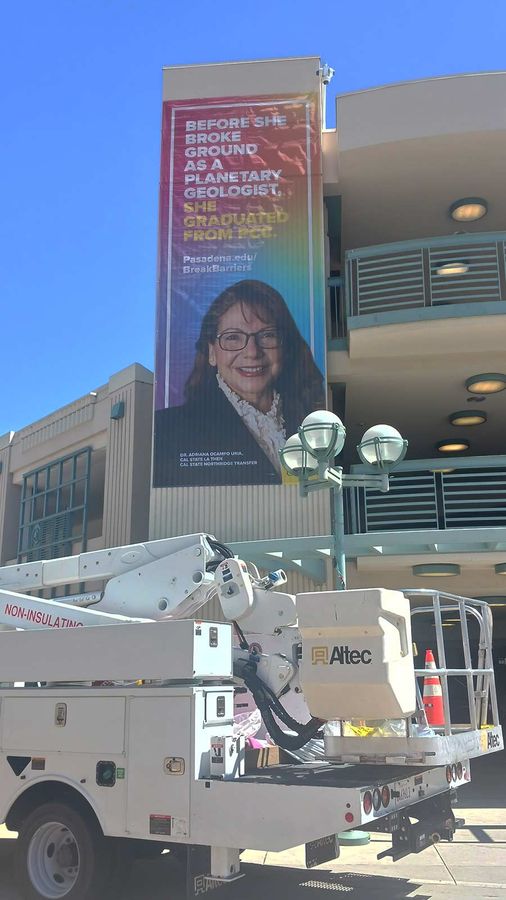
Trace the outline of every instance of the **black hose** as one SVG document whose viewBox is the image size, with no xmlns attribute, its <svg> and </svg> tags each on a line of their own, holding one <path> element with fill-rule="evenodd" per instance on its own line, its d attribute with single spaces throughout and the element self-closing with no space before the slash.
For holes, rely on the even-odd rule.
<svg viewBox="0 0 506 900">
<path fill-rule="evenodd" d="M 268 730 L 279 746 L 287 750 L 296 750 L 303 746 L 320 730 L 323 721 L 313 717 L 308 723 L 302 724 L 293 719 L 288 712 L 279 701 L 273 690 L 256 675 L 256 664 L 249 661 L 237 672 L 251 692 Z M 211 550 L 220 555 L 221 559 L 209 561 L 206 566 L 206 570 L 214 572 L 218 566 L 224 559 L 233 558 L 234 554 L 230 548 L 206 535 Z M 239 638 L 241 649 L 248 650 L 248 644 L 238 623 L 234 622 L 234 626 Z M 274 719 L 275 714 L 296 735 L 287 735 L 279 726 Z"/>
<path fill-rule="evenodd" d="M 270 735 L 281 748 L 288 750 L 295 750 L 299 749 L 303 746 L 313 737 L 317 734 L 322 724 L 322 720 L 311 720 L 306 727 L 303 732 L 293 735 L 286 734 L 277 724 L 269 707 L 265 705 L 260 700 L 259 707 L 264 722 Z M 307 727 L 313 723 L 311 728 Z M 257 699 L 254 694 L 256 703 Z"/>
<path fill-rule="evenodd" d="M 230 548 L 220 542 L 215 540 L 209 536 L 206 536 L 209 545 L 215 554 L 219 554 L 219 558 L 209 561 L 206 566 L 206 571 L 210 572 L 214 572 L 220 563 L 225 559 L 234 557 L 234 554 Z"/>
<path fill-rule="evenodd" d="M 276 696 L 269 686 L 264 683 L 255 673 L 249 673 L 245 682 L 253 694 L 253 689 L 267 695 L 266 701 L 278 718 L 282 720 L 287 727 L 298 733 L 305 728 L 308 723 L 301 723 L 291 717 L 291 716 Z"/>
<path fill-rule="evenodd" d="M 218 552 L 222 555 L 223 559 L 229 558 L 233 558 L 234 554 L 232 550 L 221 542 L 215 540 L 209 536 L 207 536 L 207 540 L 211 549 L 212 549 Z"/>
<path fill-rule="evenodd" d="M 233 625 L 235 629 L 239 642 L 240 649 L 244 651 L 249 651 L 249 645 L 242 630 L 237 621 L 233 620 Z"/>
<path fill-rule="evenodd" d="M 241 670 L 240 675 L 251 692 L 267 729 L 278 745 L 287 750 L 296 750 L 303 746 L 320 730 L 323 721 L 313 717 L 308 723 L 302 724 L 293 719 L 277 698 L 274 693 L 257 675 L 253 663 L 247 663 Z M 290 730 L 295 731 L 295 735 L 288 735 L 282 730 L 274 719 L 274 715 L 281 719 Z"/>
</svg>

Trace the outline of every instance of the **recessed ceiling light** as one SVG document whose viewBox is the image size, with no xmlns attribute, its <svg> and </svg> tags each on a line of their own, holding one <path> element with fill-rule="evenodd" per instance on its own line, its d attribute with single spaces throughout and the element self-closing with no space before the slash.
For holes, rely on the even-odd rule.
<svg viewBox="0 0 506 900">
<path fill-rule="evenodd" d="M 470 393 L 487 394 L 496 393 L 506 389 L 506 375 L 499 373 L 486 373 L 473 376 L 467 379 L 465 383 L 466 388 Z"/>
<path fill-rule="evenodd" d="M 485 216 L 488 210 L 487 203 L 483 198 L 473 197 L 466 197 L 452 203 L 449 209 L 449 213 L 452 219 L 459 222 L 470 222 L 478 220 Z"/>
<path fill-rule="evenodd" d="M 445 263 L 439 266 L 436 270 L 437 275 L 449 277 L 453 276 L 457 276 L 465 274 L 469 271 L 469 266 L 466 262 L 457 260 Z"/>
<path fill-rule="evenodd" d="M 435 577 L 446 577 L 460 575 L 461 570 L 460 565 L 448 563 L 429 563 L 412 566 L 412 572 L 413 576 Z"/>
<path fill-rule="evenodd" d="M 506 563 L 500 563 L 495 565 L 495 574 L 500 575 L 505 575 L 506 577 Z"/>
<path fill-rule="evenodd" d="M 436 451 L 443 453 L 458 453 L 463 452 L 469 449 L 470 445 L 468 441 L 464 440 L 447 439 L 439 442 L 436 445 Z"/>
<path fill-rule="evenodd" d="M 481 424 L 487 421 L 487 415 L 485 411 L 466 410 L 468 411 L 460 411 L 450 414 L 449 419 L 450 423 L 455 426 L 473 426 Z"/>
</svg>

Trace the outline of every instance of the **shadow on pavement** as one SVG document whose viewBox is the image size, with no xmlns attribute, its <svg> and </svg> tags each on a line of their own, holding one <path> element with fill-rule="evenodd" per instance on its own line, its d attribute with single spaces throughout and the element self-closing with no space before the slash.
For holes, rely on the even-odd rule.
<svg viewBox="0 0 506 900">
<path fill-rule="evenodd" d="M 325 871 L 245 864 L 243 868 L 246 876 L 233 884 L 203 895 L 216 900 L 256 900 L 260 897 L 299 900 L 321 899 L 325 892 L 329 891 L 347 894 L 355 900 L 404 900 L 421 885 L 402 878 L 373 876 L 351 873 L 332 873 Z M 121 900 L 185 900 L 185 867 L 173 861 L 168 853 L 158 859 L 135 863 L 128 879 L 128 885 L 122 894 Z M 22 900 L 14 882 L 11 863 L 13 841 L 1 841 L 0 846 L 0 900 Z M 417 900 L 430 900 L 430 894 L 417 894 Z"/>
<path fill-rule="evenodd" d="M 209 898 L 236 900 L 258 900 L 259 896 L 266 898 L 289 898 L 293 900 L 308 900 L 322 898 L 324 892 L 330 891 L 349 894 L 355 900 L 403 900 L 412 894 L 420 885 L 404 878 L 375 876 L 352 873 L 333 873 L 323 870 L 310 870 L 295 868 L 244 864 L 243 869 L 245 876 L 233 884 L 208 892 Z M 175 864 L 167 855 L 157 860 L 137 863 L 133 868 L 127 891 L 123 894 L 123 900 L 184 900 L 184 866 Z M 430 900 L 430 894 L 417 894 L 417 900 Z"/>
</svg>

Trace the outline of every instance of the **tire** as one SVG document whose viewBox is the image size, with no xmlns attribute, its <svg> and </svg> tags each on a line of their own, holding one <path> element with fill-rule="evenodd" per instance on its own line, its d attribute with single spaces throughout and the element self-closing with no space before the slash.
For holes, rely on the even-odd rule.
<svg viewBox="0 0 506 900">
<path fill-rule="evenodd" d="M 28 814 L 18 828 L 19 834 L 15 854 L 15 868 L 17 880 L 23 897 L 29 900 L 98 900 L 102 897 L 111 875 L 110 860 L 107 859 L 105 839 L 92 817 L 77 811 L 69 805 L 62 803 L 48 803 L 38 807 Z"/>
</svg>

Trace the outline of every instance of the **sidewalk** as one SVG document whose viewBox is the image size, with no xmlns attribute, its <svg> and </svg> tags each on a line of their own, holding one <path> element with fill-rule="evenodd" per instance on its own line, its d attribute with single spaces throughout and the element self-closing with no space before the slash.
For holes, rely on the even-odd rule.
<svg viewBox="0 0 506 900">
<path fill-rule="evenodd" d="M 453 843 L 444 842 L 394 863 L 387 859 L 378 861 L 375 855 L 389 845 L 389 835 L 374 834 L 369 845 L 355 848 L 343 847 L 339 859 L 309 872 L 304 869 L 304 847 L 281 853 L 264 854 L 248 852 L 243 855 L 243 861 L 270 867 L 296 867 L 301 875 L 300 884 L 323 877 L 323 873 L 333 873 L 335 887 L 320 885 L 323 890 L 335 889 L 352 893 L 354 898 L 398 897 L 463 898 L 506 898 L 506 751 L 471 762 L 472 783 L 459 791 L 459 805 L 455 810 L 456 815 L 465 819 L 466 825 L 456 832 Z M 306 889 L 304 897 L 310 896 Z"/>
</svg>

